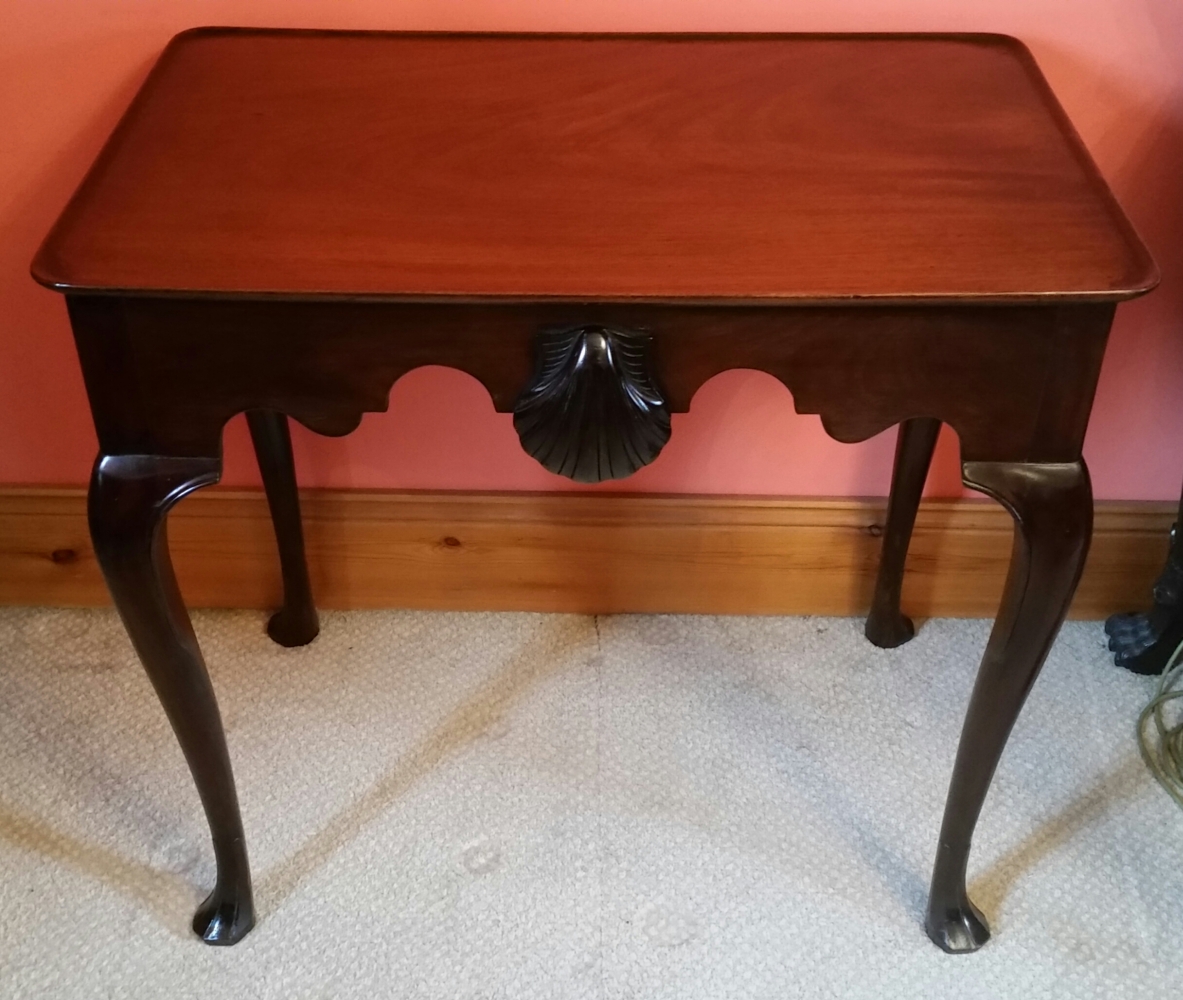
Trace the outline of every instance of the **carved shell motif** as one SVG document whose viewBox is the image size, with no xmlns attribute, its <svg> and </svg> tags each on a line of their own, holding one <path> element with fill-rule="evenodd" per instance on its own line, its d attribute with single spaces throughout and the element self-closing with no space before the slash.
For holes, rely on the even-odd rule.
<svg viewBox="0 0 1183 1000">
<path fill-rule="evenodd" d="M 650 338 L 642 333 L 594 325 L 541 331 L 536 340 L 537 362 L 535 376 L 519 397 L 514 412 L 514 425 L 525 451 L 551 472 L 585 483 L 624 478 L 655 460 L 670 436 L 669 411 L 649 372 L 647 352 Z"/>
</svg>

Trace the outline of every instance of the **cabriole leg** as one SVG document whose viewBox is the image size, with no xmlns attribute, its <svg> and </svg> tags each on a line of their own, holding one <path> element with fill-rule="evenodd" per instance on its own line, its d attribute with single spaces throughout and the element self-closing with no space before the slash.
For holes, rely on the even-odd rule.
<svg viewBox="0 0 1183 1000">
<path fill-rule="evenodd" d="M 127 455 L 101 456 L 93 471 L 89 496 L 90 528 L 96 555 L 126 629 L 167 714 L 188 763 L 208 819 L 217 865 L 216 887 L 197 911 L 193 924 L 195 932 L 210 944 L 232 945 L 253 927 L 254 915 L 250 874 L 236 793 L 218 706 L 192 626 L 179 592 L 168 551 L 165 519 L 170 508 L 186 494 L 219 480 L 220 459 Z"/>
<path fill-rule="evenodd" d="M 312 595 L 306 560 L 301 517 L 289 428 L 286 415 L 275 411 L 254 409 L 246 414 L 273 522 L 278 547 L 283 583 L 283 606 L 269 621 L 268 632 L 273 640 L 286 647 L 304 646 L 315 638 L 319 630 L 319 621 Z"/>
<path fill-rule="evenodd" d="M 923 489 L 942 422 L 933 418 L 912 418 L 900 425 L 885 528 L 875 589 L 870 612 L 865 625 L 865 635 L 875 646 L 892 649 L 907 642 L 915 635 L 914 623 L 900 611 L 901 591 L 907 553 Z"/>
<path fill-rule="evenodd" d="M 1091 534 L 1093 509 L 1090 483 L 1084 461 L 1062 464 L 1031 464 L 992 462 L 963 462 L 964 483 L 995 498 L 1010 511 L 1015 521 L 1013 555 L 1004 594 L 971 697 L 956 758 L 939 841 L 926 920 L 926 930 L 933 941 L 947 952 L 976 951 L 989 937 L 989 926 L 966 894 L 966 871 L 972 836 L 987 791 L 1010 731 L 1063 621 L 1083 568 Z"/>
</svg>

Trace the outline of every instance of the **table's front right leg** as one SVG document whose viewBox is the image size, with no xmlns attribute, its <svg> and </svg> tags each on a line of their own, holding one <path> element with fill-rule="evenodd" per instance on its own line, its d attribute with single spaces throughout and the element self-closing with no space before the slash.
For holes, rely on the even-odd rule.
<svg viewBox="0 0 1183 1000">
<path fill-rule="evenodd" d="M 253 927 L 254 917 L 251 883 L 241 819 L 218 706 L 194 632 L 176 582 L 168 550 L 165 521 L 170 508 L 187 493 L 219 480 L 220 459 L 122 455 L 100 457 L 93 472 L 89 496 L 89 521 L 95 552 L 119 613 L 176 734 L 195 781 L 210 826 L 217 865 L 217 885 L 198 910 L 193 922 L 194 931 L 210 944 L 232 945 Z"/>
<path fill-rule="evenodd" d="M 926 919 L 927 933 L 936 944 L 948 952 L 973 952 L 989 938 L 987 922 L 966 895 L 966 870 L 973 832 L 996 767 L 1016 719 L 1060 628 L 1079 580 L 1089 546 L 1093 516 L 1091 488 L 1084 461 L 1062 463 L 963 462 L 964 483 L 995 498 L 1009 510 L 1015 520 L 1015 537 L 1010 569 L 1001 604 L 972 692 L 956 757 L 939 840 Z"/>
</svg>

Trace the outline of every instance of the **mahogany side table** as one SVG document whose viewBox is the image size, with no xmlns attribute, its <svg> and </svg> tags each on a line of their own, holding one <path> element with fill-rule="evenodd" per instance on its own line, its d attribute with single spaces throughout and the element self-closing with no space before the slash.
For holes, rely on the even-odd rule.
<svg viewBox="0 0 1183 1000">
<path fill-rule="evenodd" d="M 512 411 L 523 446 L 550 470 L 585 482 L 625 476 L 655 458 L 699 385 L 721 370 L 744 366 L 772 373 L 836 440 L 857 442 L 903 422 L 869 638 L 895 646 L 913 633 L 898 604 L 905 554 L 936 431 L 944 421 L 959 433 L 965 483 L 1001 501 L 1016 523 L 1011 571 L 968 709 L 940 834 L 925 927 L 944 950 L 974 951 L 990 933 L 964 888 L 971 836 L 1003 746 L 1071 601 L 1090 540 L 1093 502 L 1081 447 L 1115 304 L 1153 288 L 1158 273 L 1021 42 L 999 35 L 565 36 L 349 33 L 211 28 L 186 32 L 172 41 L 36 256 L 34 278 L 65 295 L 101 447 L 89 489 L 92 542 L 115 602 L 184 750 L 210 823 L 219 876 L 193 927 L 210 944 L 234 944 L 254 923 L 247 853 L 218 707 L 170 565 L 164 519 L 179 498 L 220 478 L 222 425 L 247 411 L 277 526 L 286 602 L 269 627 L 277 641 L 296 645 L 316 635 L 285 415 L 324 435 L 347 435 L 367 411 L 384 410 L 393 381 L 421 364 L 454 365 L 481 380 L 499 411 Z"/>
</svg>

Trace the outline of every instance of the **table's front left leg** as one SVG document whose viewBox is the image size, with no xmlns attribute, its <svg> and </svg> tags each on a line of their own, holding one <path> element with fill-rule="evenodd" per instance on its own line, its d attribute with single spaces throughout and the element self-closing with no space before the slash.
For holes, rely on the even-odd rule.
<svg viewBox="0 0 1183 1000">
<path fill-rule="evenodd" d="M 268 633 L 275 642 L 288 648 L 310 643 L 319 633 L 319 622 L 312 594 L 306 559 L 301 515 L 288 420 L 285 414 L 271 410 L 250 410 L 246 415 L 272 518 L 279 555 L 283 585 L 283 606 L 269 620 Z"/>
<path fill-rule="evenodd" d="M 219 480 L 220 459 L 125 455 L 101 456 L 94 469 L 89 492 L 89 521 L 95 552 L 120 615 L 170 721 L 192 773 L 211 829 L 217 865 L 217 885 L 194 916 L 193 928 L 208 944 L 235 944 L 252 928 L 254 917 L 251 881 L 235 788 L 218 706 L 192 626 L 179 592 L 168 551 L 165 521 L 169 509 L 187 493 Z"/>
<path fill-rule="evenodd" d="M 993 462 L 963 462 L 963 481 L 998 500 L 1011 512 L 1016 524 L 1011 564 L 1000 610 L 989 640 L 970 701 L 955 762 L 941 830 L 925 926 L 932 940 L 947 952 L 973 952 L 990 937 L 984 917 L 968 899 L 965 882 L 972 835 L 997 764 L 1017 716 L 1064 619 L 1082 571 L 1091 536 L 1093 507 L 1088 472 L 1083 462 L 1036 464 Z"/>
<path fill-rule="evenodd" d="M 934 418 L 920 417 L 904 421 L 900 426 L 879 566 L 872 604 L 865 626 L 865 635 L 875 645 L 882 648 L 894 648 L 911 640 L 916 632 L 912 620 L 901 612 L 901 593 L 907 553 L 918 509 L 942 422 Z"/>
</svg>

